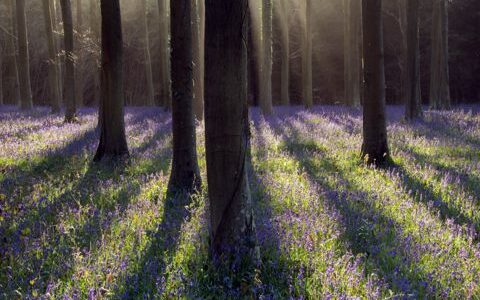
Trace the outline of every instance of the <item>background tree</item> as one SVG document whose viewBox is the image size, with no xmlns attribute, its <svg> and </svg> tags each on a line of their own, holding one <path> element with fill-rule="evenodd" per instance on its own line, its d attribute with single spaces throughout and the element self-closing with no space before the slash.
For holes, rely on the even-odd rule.
<svg viewBox="0 0 480 300">
<path fill-rule="evenodd" d="M 407 67 L 406 90 L 405 94 L 406 98 L 406 108 L 405 117 L 409 120 L 420 117 L 422 113 L 421 93 L 420 86 L 420 61 L 419 38 L 418 18 L 419 6 L 419 0 L 407 0 Z"/>
<path fill-rule="evenodd" d="M 279 23 L 281 24 L 281 83 L 280 81 L 281 88 L 280 103 L 283 105 L 288 105 L 290 102 L 289 90 L 290 80 L 290 42 L 289 33 L 290 35 L 289 26 L 289 0 L 284 0 L 275 2 L 279 7 L 280 12 L 279 15 L 281 19 Z"/>
<path fill-rule="evenodd" d="M 105 158 L 115 159 L 127 157 L 129 153 L 125 134 L 124 111 L 123 88 L 123 44 L 122 27 L 119 0 L 101 0 L 102 42 L 101 97 L 101 101 L 99 115 L 100 139 L 99 145 L 93 161 L 99 161 Z"/>
<path fill-rule="evenodd" d="M 148 0 L 142 0 L 143 21 L 144 29 L 143 44 L 145 56 L 145 72 L 147 81 L 146 88 L 147 95 L 146 104 L 149 106 L 155 106 L 154 93 L 154 88 L 152 68 L 152 63 L 150 49 L 149 27 L 148 22 Z"/>
<path fill-rule="evenodd" d="M 33 104 L 31 88 L 30 71 L 30 65 L 28 44 L 27 31 L 26 19 L 25 10 L 25 0 L 17 0 L 16 3 L 17 33 L 19 56 L 18 67 L 19 73 L 20 104 L 22 109 L 28 110 L 33 108 Z"/>
<path fill-rule="evenodd" d="M 170 19 L 169 12 L 169 0 L 158 0 L 160 31 L 159 39 L 160 55 L 160 101 L 163 106 L 168 109 L 171 109 L 171 95 L 172 97 L 171 88 L 170 65 L 169 25 L 170 24 L 169 19 Z"/>
<path fill-rule="evenodd" d="M 90 5 L 89 9 L 90 13 L 89 19 L 90 26 L 91 36 L 94 46 L 100 43 L 100 26 L 99 22 L 100 18 L 99 13 L 99 6 L 97 0 L 90 0 Z M 91 55 L 91 59 L 93 59 L 93 70 L 92 75 L 93 87 L 93 100 L 92 102 L 96 105 L 98 105 L 100 101 L 100 78 L 99 57 L 95 51 L 95 55 Z"/>
<path fill-rule="evenodd" d="M 260 86 L 260 97 L 259 101 L 261 110 L 265 115 L 269 115 L 273 113 L 272 100 L 272 13 L 273 11 L 272 0 L 262 0 L 262 47 L 262 76 Z"/>
<path fill-rule="evenodd" d="M 361 90 L 360 86 L 361 80 L 361 44 L 360 42 L 362 34 L 361 30 L 362 26 L 361 24 L 362 20 L 361 15 L 361 0 L 344 0 L 344 13 L 345 17 L 344 22 L 344 79 L 345 103 L 350 106 L 359 106 L 361 101 Z"/>
<path fill-rule="evenodd" d="M 313 46 L 312 41 L 312 4 L 311 0 L 305 0 L 305 15 L 306 13 L 305 22 L 304 37 L 303 52 L 304 50 L 303 59 L 302 69 L 303 91 L 303 98 L 304 104 L 306 108 L 311 108 L 313 105 L 313 98 L 312 57 L 312 50 Z"/>
<path fill-rule="evenodd" d="M 65 122 L 70 123 L 76 121 L 76 110 L 75 77 L 75 62 L 73 32 L 73 26 L 71 4 L 71 0 L 60 0 L 64 31 L 65 64 L 64 95 L 66 105 Z"/>
<path fill-rule="evenodd" d="M 82 41 L 85 37 L 83 15 L 83 11 L 82 0 L 75 0 L 76 4 L 76 54 L 75 56 L 76 60 L 75 77 L 75 95 L 76 107 L 81 108 L 84 104 L 84 79 L 82 70 L 81 66 L 85 64 L 82 55 L 83 51 L 82 46 Z"/>
<path fill-rule="evenodd" d="M 193 58 L 194 98 L 194 113 L 197 120 L 203 120 L 204 112 L 204 56 L 205 22 L 204 18 L 205 16 L 205 4 L 203 0 L 192 0 L 192 27 Z"/>
<path fill-rule="evenodd" d="M 432 25 L 431 48 L 431 59 L 430 82 L 430 106 L 434 109 L 446 109 L 450 108 L 449 64 L 448 63 L 449 52 L 448 47 L 448 5 L 447 0 L 433 0 L 432 10 Z"/>
<path fill-rule="evenodd" d="M 1 71 L 3 67 L 4 52 L 3 48 L 3 44 L 0 44 L 0 106 L 3 105 L 4 105 L 4 101 L 3 86 L 3 75 Z"/>
<path fill-rule="evenodd" d="M 4 97 L 8 89 L 8 94 L 13 101 L 16 105 L 20 105 L 20 98 L 19 79 L 17 59 L 16 32 L 16 19 L 15 0 L 9 0 L 5 2 L 9 21 L 8 26 L 9 31 L 7 32 L 6 41 L 6 51 L 5 56 L 4 66 L 7 66 L 7 78 L 3 78 L 6 80 L 6 85 L 4 85 Z"/>
<path fill-rule="evenodd" d="M 363 22 L 364 67 L 364 77 L 365 83 L 364 90 L 363 121 L 363 135 L 362 156 L 369 164 L 373 163 L 380 165 L 389 161 L 389 151 L 387 139 L 385 108 L 385 80 L 384 63 L 383 40 L 382 0 L 362 0 Z"/>
<path fill-rule="evenodd" d="M 246 100 L 247 96 L 247 44 L 247 0 L 230 1 L 218 0 L 206 0 L 206 32 L 205 105 L 206 149 L 207 169 L 210 205 L 210 216 L 211 246 L 214 255 L 224 255 L 228 256 L 230 251 L 236 251 L 240 247 L 247 247 L 250 251 L 254 246 L 254 221 L 246 168 L 246 162 L 248 139 L 248 108 Z"/>
<path fill-rule="evenodd" d="M 52 16 L 50 4 L 50 0 L 42 0 L 46 33 L 47 42 L 48 46 L 48 64 L 49 68 L 48 70 L 49 84 L 52 112 L 56 113 L 60 112 L 61 106 L 61 102 L 59 82 L 58 65 L 58 61 L 57 50 L 54 36 L 53 27 Z"/>
<path fill-rule="evenodd" d="M 192 9 L 190 0 L 183 1 L 171 0 L 171 32 L 172 36 L 171 43 L 172 50 L 171 59 L 173 100 L 172 105 L 173 141 L 173 159 L 169 187 L 170 192 L 180 192 L 182 191 L 190 193 L 200 188 L 200 174 L 197 161 L 196 142 L 196 129 L 193 111 L 193 94 L 192 49 L 192 36 L 191 15 Z"/>
</svg>

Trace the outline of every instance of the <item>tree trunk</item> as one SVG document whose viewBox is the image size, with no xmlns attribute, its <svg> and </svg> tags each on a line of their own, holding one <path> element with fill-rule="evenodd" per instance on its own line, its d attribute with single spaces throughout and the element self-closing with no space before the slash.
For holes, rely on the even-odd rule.
<svg viewBox="0 0 480 300">
<path fill-rule="evenodd" d="M 29 110 L 33 108 L 33 102 L 32 97 L 30 75 L 29 54 L 27 32 L 25 9 L 25 0 L 17 0 L 16 3 L 17 29 L 17 33 L 19 53 L 19 59 L 18 63 L 19 75 L 20 100 L 21 108 L 25 110 Z"/>
<path fill-rule="evenodd" d="M 2 74 L 3 66 L 4 53 L 2 47 L 2 45 L 0 45 L 0 106 L 4 105 L 4 101 L 3 84 L 3 78 Z"/>
<path fill-rule="evenodd" d="M 82 0 L 76 0 L 76 17 L 77 25 L 76 23 L 77 31 L 77 46 L 76 55 L 77 59 L 75 71 L 75 92 L 76 92 L 75 96 L 76 106 L 79 108 L 83 106 L 84 102 L 84 81 L 81 66 L 83 66 L 82 51 L 81 42 L 82 44 L 82 38 L 84 33 L 83 30 L 84 28 L 83 19 Z"/>
<path fill-rule="evenodd" d="M 260 86 L 260 107 L 263 114 L 267 115 L 271 115 L 273 111 L 272 102 L 272 33 L 272 0 L 263 0 L 262 5 L 262 31 L 263 35 L 262 42 L 262 54 L 263 52 L 262 61 L 262 78 Z"/>
<path fill-rule="evenodd" d="M 144 42 L 145 64 L 145 72 L 147 84 L 146 93 L 147 100 L 146 102 L 147 106 L 154 106 L 155 104 L 154 86 L 152 70 L 152 66 L 150 50 L 149 28 L 148 23 L 148 0 L 142 0 L 143 15 L 144 37 Z"/>
<path fill-rule="evenodd" d="M 49 83 L 51 102 L 52 113 L 59 113 L 61 109 L 61 102 L 59 82 L 57 50 L 54 35 L 53 29 L 52 16 L 50 4 L 50 0 L 42 0 L 45 26 L 46 30 L 48 49 L 49 61 L 48 59 L 49 73 Z"/>
<path fill-rule="evenodd" d="M 99 35 L 100 37 L 99 29 L 100 25 L 99 24 L 99 16 L 98 11 L 99 9 L 97 0 L 90 0 L 90 27 L 92 34 L 93 39 L 95 44 L 99 43 Z M 99 106 L 100 100 L 100 76 L 99 59 L 96 54 L 91 56 L 94 61 L 94 67 L 92 77 L 93 75 L 93 103 Z"/>
<path fill-rule="evenodd" d="M 303 78 L 303 92 L 304 104 L 307 109 L 313 107 L 313 90 L 312 67 L 312 39 L 311 16 L 312 12 L 311 1 L 313 0 L 306 0 L 306 20 L 304 34 L 304 43 L 303 47 L 304 51 L 303 58 L 302 70 Z"/>
<path fill-rule="evenodd" d="M 361 80 L 361 54 L 360 56 L 361 45 L 360 41 L 361 37 L 361 0 L 344 0 L 345 19 L 344 32 L 345 36 L 344 39 L 345 43 L 344 50 L 344 61 L 345 65 L 344 69 L 345 91 L 345 103 L 349 106 L 359 106 L 361 101 L 361 92 L 360 88 Z"/>
<path fill-rule="evenodd" d="M 120 8 L 119 0 L 101 0 L 102 32 L 102 59 L 101 82 L 101 101 L 99 114 L 100 142 L 95 156 L 93 161 L 99 161 L 103 159 L 119 159 L 127 157 L 129 154 L 125 133 L 124 112 L 123 85 L 123 43 Z"/>
<path fill-rule="evenodd" d="M 282 0 L 281 5 L 281 9 L 283 20 L 282 26 L 281 47 L 281 95 L 280 100 L 282 105 L 289 105 L 290 103 L 289 89 L 290 79 L 290 54 L 289 21 L 289 4 L 288 0 Z"/>
<path fill-rule="evenodd" d="M 59 10 L 58 5 L 58 1 L 54 0 L 50 0 L 50 6 L 52 15 L 52 19 L 54 34 L 56 31 L 55 37 L 55 41 L 56 49 L 62 49 L 62 38 L 60 34 L 57 33 L 61 31 L 60 25 L 61 21 L 61 13 L 58 13 Z M 60 95 L 61 102 L 65 105 L 64 92 L 63 90 L 64 86 L 64 64 L 65 60 L 64 56 L 57 56 L 58 64 L 57 68 L 58 70 L 58 83 Z"/>
<path fill-rule="evenodd" d="M 183 1 L 171 0 L 171 42 L 172 52 L 171 56 L 172 76 L 172 90 L 174 98 L 172 102 L 173 146 L 173 158 L 171 175 L 169 185 L 169 191 L 173 193 L 182 192 L 192 193 L 200 188 L 201 183 L 199 170 L 197 161 L 196 142 L 196 129 L 193 108 L 193 90 L 192 51 L 192 36 L 191 15 L 192 9 L 190 0 Z"/>
<path fill-rule="evenodd" d="M 387 140 L 386 120 L 385 111 L 385 81 L 384 62 L 382 12 L 382 0 L 363 0 L 363 13 L 364 64 L 364 79 L 365 77 L 363 116 L 363 137 L 362 156 L 367 163 L 381 165 L 389 161 L 389 152 Z"/>
<path fill-rule="evenodd" d="M 430 105 L 432 109 L 450 109 L 450 97 L 448 55 L 448 5 L 447 0 L 434 0 L 433 3 L 432 30 L 432 42 L 431 46 L 432 52 L 431 56 L 430 101 Z"/>
<path fill-rule="evenodd" d="M 75 69 L 73 39 L 73 26 L 72 17 L 71 4 L 70 0 L 61 0 L 60 3 L 61 5 L 64 33 L 65 61 L 65 77 L 64 81 L 65 87 L 64 95 L 66 104 L 65 122 L 70 123 L 76 121 L 75 77 Z"/>
<path fill-rule="evenodd" d="M 422 115 L 422 108 L 420 88 L 420 61 L 419 38 L 418 16 L 419 8 L 419 0 L 407 0 L 407 63 L 406 94 L 406 109 L 405 116 L 407 120 L 416 119 Z"/>
<path fill-rule="evenodd" d="M 246 160 L 248 144 L 248 106 L 246 101 L 247 95 L 247 17 L 247 0 L 226 1 L 222 0 L 206 0 L 206 35 L 205 112 L 207 169 L 210 205 L 210 215 L 211 247 L 213 256 L 217 258 L 228 258 L 235 253 L 245 254 L 253 258 L 255 253 L 255 229 L 251 199 L 246 169 Z"/>
<path fill-rule="evenodd" d="M 19 81 L 18 66 L 17 61 L 18 61 L 16 41 L 16 19 L 15 0 L 6 1 L 7 9 L 10 14 L 10 33 L 6 40 L 6 49 L 7 53 L 5 57 L 8 58 L 4 61 L 8 62 L 8 75 L 6 89 L 8 89 L 8 94 L 13 100 L 16 105 L 20 105 L 20 96 Z"/>
<path fill-rule="evenodd" d="M 158 0 L 159 13 L 160 23 L 160 102 L 167 110 L 171 110 L 172 102 L 171 98 L 172 96 L 171 89 L 170 66 L 170 55 L 169 32 L 169 9 L 168 0 Z"/>
<path fill-rule="evenodd" d="M 204 51 L 205 25 L 204 21 L 205 9 L 203 0 L 192 0 L 192 6 L 193 48 L 193 60 L 194 64 L 193 68 L 194 84 L 194 113 L 197 120 L 203 120 L 204 112 Z"/>
</svg>

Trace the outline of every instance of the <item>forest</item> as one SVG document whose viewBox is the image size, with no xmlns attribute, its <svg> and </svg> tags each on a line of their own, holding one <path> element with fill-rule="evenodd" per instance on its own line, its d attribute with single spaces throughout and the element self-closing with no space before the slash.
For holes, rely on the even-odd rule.
<svg viewBox="0 0 480 300">
<path fill-rule="evenodd" d="M 480 299 L 480 0 L 0 0 L 0 299 Z"/>
</svg>

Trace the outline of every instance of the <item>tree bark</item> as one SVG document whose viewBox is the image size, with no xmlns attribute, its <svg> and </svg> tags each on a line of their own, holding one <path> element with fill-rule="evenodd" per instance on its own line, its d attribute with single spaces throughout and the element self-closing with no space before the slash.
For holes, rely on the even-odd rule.
<svg viewBox="0 0 480 300">
<path fill-rule="evenodd" d="M 33 104 L 31 88 L 30 73 L 29 54 L 28 43 L 27 30 L 25 10 L 25 0 L 17 0 L 16 3 L 17 29 L 17 33 L 19 53 L 19 59 L 18 63 L 19 77 L 20 101 L 20 105 L 23 110 L 29 110 L 33 108 Z"/>
<path fill-rule="evenodd" d="M 447 0 L 433 0 L 432 27 L 432 43 L 431 47 L 432 51 L 431 57 L 430 92 L 430 105 L 432 109 L 449 109 L 451 100 L 450 98 L 449 75 L 449 68 L 448 61 L 449 57 L 448 50 L 448 5 Z"/>
<path fill-rule="evenodd" d="M 2 77 L 3 64 L 4 54 L 2 45 L 0 45 L 0 106 L 4 105 L 4 101 L 3 84 L 3 75 Z"/>
<path fill-rule="evenodd" d="M 149 30 L 148 21 L 148 0 L 142 0 L 142 6 L 144 34 L 144 43 L 145 65 L 145 72 L 147 84 L 146 95 L 146 102 L 147 106 L 155 106 L 154 84 L 153 79 L 152 66 L 150 48 Z"/>
<path fill-rule="evenodd" d="M 390 160 L 387 138 L 385 107 L 385 81 L 384 62 L 382 12 L 382 0 L 363 0 L 363 11 L 364 69 L 365 86 L 364 89 L 365 94 L 364 98 L 363 115 L 363 137 L 362 156 L 367 163 L 382 165 Z"/>
<path fill-rule="evenodd" d="M 262 78 L 260 86 L 260 107 L 263 114 L 267 115 L 271 115 L 273 111 L 272 102 L 272 33 L 272 0 L 263 0 L 262 5 L 262 32 L 263 36 L 262 41 L 262 54 L 263 52 L 262 61 L 262 70 L 261 74 Z"/>
<path fill-rule="evenodd" d="M 169 185 L 169 191 L 173 193 L 182 192 L 192 193 L 200 189 L 201 182 L 197 159 L 196 144 L 196 129 L 193 108 L 193 90 L 192 49 L 191 0 L 171 0 L 171 29 L 172 37 L 171 42 L 172 52 L 171 56 L 172 76 L 172 90 L 173 94 L 172 109 L 173 139 L 173 158 L 172 167 Z"/>
<path fill-rule="evenodd" d="M 422 115 L 422 108 L 420 88 L 420 61 L 419 38 L 418 16 L 419 8 L 419 0 L 407 0 L 407 63 L 406 94 L 406 107 L 405 116 L 407 120 L 410 120 L 418 118 Z"/>
<path fill-rule="evenodd" d="M 98 12 L 99 8 L 97 0 L 90 0 L 90 8 L 89 6 L 90 14 L 90 28 L 94 42 L 95 44 L 99 43 L 99 35 L 100 37 L 99 28 L 100 28 L 99 21 L 99 14 Z M 99 57 L 96 55 L 92 55 L 92 59 L 94 60 L 93 81 L 93 103 L 99 106 L 101 96 L 100 95 L 100 78 Z"/>
<path fill-rule="evenodd" d="M 84 80 L 82 70 L 80 66 L 83 66 L 82 49 L 82 40 L 84 32 L 83 15 L 82 0 L 76 0 L 76 19 L 77 37 L 76 41 L 77 45 L 76 53 L 77 53 L 76 57 L 77 59 L 75 71 L 75 87 L 76 85 L 75 92 L 76 92 L 75 96 L 76 106 L 79 108 L 83 106 L 84 102 Z"/>
<path fill-rule="evenodd" d="M 16 42 L 16 19 L 15 0 L 6 1 L 7 9 L 10 14 L 10 21 L 9 25 L 11 30 L 9 35 L 6 39 L 6 50 L 7 52 L 5 56 L 8 59 L 4 60 L 8 63 L 8 77 L 6 82 L 7 84 L 5 88 L 8 90 L 8 95 L 13 99 L 13 103 L 20 106 L 20 93 L 19 84 L 18 63 L 17 65 L 18 58 Z"/>
<path fill-rule="evenodd" d="M 362 35 L 361 28 L 361 0 L 344 0 L 345 21 L 344 30 L 344 40 L 345 44 L 344 49 L 344 62 L 345 102 L 349 106 L 360 106 L 361 98 L 361 91 L 360 87 L 361 81 L 361 54 L 360 56 L 361 46 L 360 40 Z"/>
<path fill-rule="evenodd" d="M 76 115 L 75 80 L 75 63 L 73 42 L 73 26 L 72 17 L 71 4 L 70 0 L 61 0 L 60 4 L 61 4 L 62 15 L 64 31 L 65 62 L 65 79 L 64 77 L 65 90 L 64 94 L 66 106 L 65 119 L 66 123 L 76 122 Z"/>
<path fill-rule="evenodd" d="M 289 105 L 290 103 L 289 89 L 290 79 L 290 54 L 289 21 L 289 4 L 288 0 L 282 0 L 281 5 L 281 9 L 283 20 L 282 26 L 281 47 L 281 98 L 280 100 L 282 105 Z"/>
<path fill-rule="evenodd" d="M 170 110 L 172 105 L 172 101 L 170 69 L 170 58 L 169 29 L 169 9 L 168 0 L 158 0 L 159 15 L 160 21 L 160 100 L 160 104 L 164 106 L 167 110 Z"/>
<path fill-rule="evenodd" d="M 203 120 L 204 112 L 204 49 L 205 27 L 205 20 L 204 22 L 205 13 L 204 0 L 192 0 L 192 5 L 193 49 L 193 58 L 194 66 L 193 64 L 194 88 L 194 113 L 197 120 Z"/>
<path fill-rule="evenodd" d="M 95 156 L 93 161 L 100 161 L 103 159 L 122 159 L 129 155 L 125 132 L 124 111 L 123 84 L 123 41 L 119 0 L 101 0 L 102 32 L 102 59 L 101 82 L 101 102 L 99 114 L 100 142 Z"/>
<path fill-rule="evenodd" d="M 48 49 L 48 54 L 49 58 L 48 63 L 49 69 L 48 74 L 49 78 L 50 98 L 51 108 L 53 113 L 59 113 L 61 109 L 61 102 L 59 82 L 57 50 L 55 40 L 53 29 L 52 17 L 52 13 L 50 5 L 50 0 L 42 0 L 47 41 Z"/>
<path fill-rule="evenodd" d="M 247 12 L 247 0 L 226 1 L 222 0 L 206 0 L 206 28 L 205 111 L 207 169 L 210 205 L 210 224 L 211 248 L 214 258 L 226 258 L 235 253 L 245 254 L 254 258 L 255 250 L 255 227 L 251 200 L 246 169 L 246 159 L 248 144 L 248 106 L 246 101 L 247 97 Z"/>
<path fill-rule="evenodd" d="M 304 34 L 304 43 L 303 47 L 304 51 L 303 58 L 302 70 L 303 78 L 303 90 L 304 106 L 308 109 L 313 107 L 313 95 L 312 62 L 312 38 L 311 17 L 312 11 L 311 0 L 306 0 L 306 10 L 305 12 L 306 16 L 306 20 Z"/>
</svg>

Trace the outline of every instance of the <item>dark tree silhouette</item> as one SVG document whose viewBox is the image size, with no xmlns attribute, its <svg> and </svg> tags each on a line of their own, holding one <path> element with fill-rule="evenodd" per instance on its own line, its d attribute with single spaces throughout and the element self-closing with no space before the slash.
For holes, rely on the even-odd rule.
<svg viewBox="0 0 480 300">
<path fill-rule="evenodd" d="M 405 116 L 407 120 L 414 119 L 420 117 L 422 113 L 420 83 L 420 60 L 419 37 L 418 19 L 419 5 L 419 0 L 407 0 L 407 71 L 406 94 L 406 109 Z"/>
<path fill-rule="evenodd" d="M 71 4 L 70 0 L 60 0 L 63 21 L 64 33 L 65 58 L 64 91 L 64 95 L 66 106 L 65 118 L 65 122 L 70 123 L 76 121 L 76 117 L 75 80 L 75 62 L 73 48 L 74 50 L 73 27 Z"/>
</svg>

